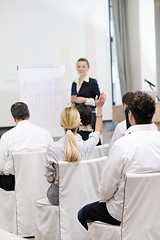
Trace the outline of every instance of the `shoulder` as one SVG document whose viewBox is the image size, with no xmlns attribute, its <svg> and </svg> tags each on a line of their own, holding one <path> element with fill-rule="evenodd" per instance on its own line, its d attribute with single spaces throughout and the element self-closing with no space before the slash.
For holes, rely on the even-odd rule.
<svg viewBox="0 0 160 240">
<path fill-rule="evenodd" d="M 121 138 L 117 139 L 117 140 L 114 144 L 115 148 L 118 149 L 120 149 L 116 151 L 119 151 L 121 149 L 124 153 L 126 150 L 126 152 L 130 150 L 131 149 L 132 151 L 137 143 L 136 144 L 135 140 L 137 141 L 133 135 L 134 134 L 130 134 L 126 135 L 123 135 Z M 127 149 L 126 147 L 127 145 Z"/>
<path fill-rule="evenodd" d="M 97 80 L 93 78 L 89 77 L 89 83 L 97 83 Z"/>
<path fill-rule="evenodd" d="M 48 158 L 53 159 L 57 161 L 59 161 L 63 160 L 64 156 L 63 158 L 64 154 L 64 137 L 61 138 L 61 139 L 55 142 L 53 142 L 51 148 L 50 146 L 47 152 L 48 156 Z"/>
<path fill-rule="evenodd" d="M 59 150 L 58 151 L 61 149 L 64 149 L 64 145 L 65 137 L 60 138 L 58 141 L 53 142 L 52 146 L 50 150 L 53 151 Z"/>
<path fill-rule="evenodd" d="M 72 85 L 77 85 L 77 81 L 75 79 L 72 83 Z"/>
<path fill-rule="evenodd" d="M 43 136 L 41 135 L 46 136 L 48 136 L 46 137 L 52 138 L 52 136 L 50 132 L 44 128 L 31 123 L 30 124 L 30 131 L 32 131 L 36 133 L 40 136 Z"/>
<path fill-rule="evenodd" d="M 123 133 L 123 135 L 124 135 L 127 129 L 126 128 L 126 120 L 122 120 L 124 121 L 119 122 L 116 127 L 115 129 L 121 131 L 119 132 Z"/>
<path fill-rule="evenodd" d="M 46 133 L 49 133 L 46 129 L 37 125 L 30 123 L 30 126 L 38 131 Z"/>
</svg>

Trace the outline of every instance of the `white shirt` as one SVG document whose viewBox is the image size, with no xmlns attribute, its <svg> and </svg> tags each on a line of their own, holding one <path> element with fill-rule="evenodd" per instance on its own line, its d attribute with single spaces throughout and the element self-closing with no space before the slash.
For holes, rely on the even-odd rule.
<svg viewBox="0 0 160 240">
<path fill-rule="evenodd" d="M 42 150 L 47 150 L 48 146 L 49 148 L 53 142 L 52 136 L 51 136 L 49 132 L 44 129 L 32 124 L 27 120 L 21 120 L 17 125 L 17 126 L 8 131 L 2 135 L 0 142 L 0 172 L 6 174 L 6 175 L 10 174 L 14 174 L 13 166 L 12 155 L 15 152 L 19 152 L 23 151 L 28 152 Z"/>
<path fill-rule="evenodd" d="M 47 159 L 46 174 L 47 180 L 51 182 L 52 181 L 55 179 L 55 174 L 58 182 L 58 176 L 57 169 L 55 169 L 58 161 L 63 161 L 64 159 L 64 146 L 65 136 L 58 141 L 53 143 L 52 147 L 49 150 L 47 155 Z M 94 148 L 97 144 L 99 142 L 100 134 L 99 132 L 95 131 L 96 132 L 92 132 L 89 136 L 89 140 L 88 138 L 85 142 L 79 134 L 76 134 L 76 138 L 79 151 L 81 155 L 81 158 L 82 160 L 87 159 L 92 152 Z M 55 163 L 55 168 L 53 167 L 53 163 Z"/>
<path fill-rule="evenodd" d="M 114 143 L 115 142 L 120 138 L 124 136 L 127 129 L 126 124 L 126 120 L 122 120 L 124 121 L 119 122 L 116 126 L 111 139 L 109 146 L 109 151 L 110 151 Z"/>
<path fill-rule="evenodd" d="M 160 133 L 156 128 L 155 124 L 145 124 L 143 125 L 135 125 L 130 127 L 126 132 L 125 136 L 116 141 L 111 150 L 109 154 L 102 173 L 101 182 L 99 187 L 100 199 L 101 201 L 105 201 L 108 210 L 112 217 L 113 217 L 121 222 L 123 204 L 125 176 L 126 172 L 140 173 L 155 172 L 160 171 Z"/>
</svg>

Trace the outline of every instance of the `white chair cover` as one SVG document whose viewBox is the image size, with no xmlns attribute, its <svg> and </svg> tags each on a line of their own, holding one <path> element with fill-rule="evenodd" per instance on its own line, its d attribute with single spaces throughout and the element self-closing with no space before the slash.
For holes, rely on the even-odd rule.
<svg viewBox="0 0 160 240">
<path fill-rule="evenodd" d="M 125 190 L 125 196 L 123 216 L 122 233 L 122 240 L 144 240 L 148 239 L 151 240 L 156 240 L 160 239 L 160 193 L 159 189 L 160 179 L 160 173 L 156 173 L 136 174 L 127 173 L 126 185 Z"/>
<path fill-rule="evenodd" d="M 50 240 L 54 239 L 55 240 L 59 240 L 59 206 L 54 206 L 49 203 L 48 198 L 44 198 L 36 201 L 36 228 L 35 239 L 38 240 Z"/>
<path fill-rule="evenodd" d="M 147 239 L 152 240 L 156 240 L 160 239 L 160 222 L 159 218 L 160 206 L 160 192 L 158 191 L 159 187 L 160 179 L 160 173 L 153 173 L 139 174 L 127 173 L 126 176 L 125 192 L 124 199 L 124 204 L 123 217 L 121 227 L 111 225 L 103 223 L 98 222 L 94 222 L 89 226 L 89 230 L 87 236 L 87 240 L 121 240 L 119 239 L 126 240 L 145 240 Z"/>
<path fill-rule="evenodd" d="M 93 159 L 98 158 L 105 156 L 107 156 L 109 147 L 109 144 L 107 143 L 105 144 L 99 145 L 95 147 L 92 153 L 90 154 L 89 159 Z"/>
<path fill-rule="evenodd" d="M 49 185 L 46 180 L 45 175 L 46 156 L 45 152 L 30 152 L 26 153 L 20 152 L 22 153 L 14 153 L 13 158 L 15 169 L 15 183 L 16 201 L 16 205 L 17 227 L 17 231 L 18 235 L 25 237 L 31 236 L 35 236 L 35 202 L 36 200 L 46 196 L 47 188 L 48 190 Z"/>
<path fill-rule="evenodd" d="M 5 230 L 9 232 L 17 233 L 16 230 L 16 210 L 15 195 L 15 191 L 6 191 L 0 188 L 0 228 Z M 1 240 L 1 236 L 0 238 Z"/>
<path fill-rule="evenodd" d="M 24 238 L 22 238 L 16 235 L 10 233 L 2 229 L 0 229 L 0 239 L 3 240 L 22 240 L 23 239 L 24 240 Z"/>
<path fill-rule="evenodd" d="M 119 240 L 121 239 L 121 228 L 118 226 L 116 226 L 104 223 L 97 221 L 96 221 L 89 224 L 89 230 L 87 234 L 87 240 Z"/>
<path fill-rule="evenodd" d="M 106 161 L 107 157 L 103 157 L 101 158 L 81 161 L 74 163 L 70 163 L 63 161 L 59 161 L 59 197 L 60 219 L 60 239 L 67 240 L 84 240 L 86 236 L 87 232 L 81 225 L 78 221 L 77 216 L 78 211 L 85 205 L 91 202 L 99 200 L 97 188 L 99 184 L 102 170 L 103 169 L 104 161 Z"/>
<path fill-rule="evenodd" d="M 98 193 L 97 188 L 99 184 L 100 180 L 101 172 L 105 161 L 108 157 L 104 157 L 96 159 L 80 161 L 75 163 L 69 163 L 65 161 L 59 161 L 59 207 L 48 205 L 48 200 L 46 203 L 46 199 L 41 199 L 36 202 L 36 224 L 36 240 L 76 240 L 84 240 L 87 233 L 78 221 L 77 218 L 77 214 L 81 207 L 90 202 L 97 201 L 98 199 Z M 56 212 L 58 208 L 58 213 Z M 59 227 L 56 226 L 59 224 Z"/>
</svg>

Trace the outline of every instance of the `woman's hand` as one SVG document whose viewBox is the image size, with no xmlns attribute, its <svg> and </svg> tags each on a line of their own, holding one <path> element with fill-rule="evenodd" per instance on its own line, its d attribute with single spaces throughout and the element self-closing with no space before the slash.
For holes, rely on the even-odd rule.
<svg viewBox="0 0 160 240">
<path fill-rule="evenodd" d="M 96 95 L 95 102 L 97 108 L 102 108 L 102 107 L 104 104 L 106 100 L 106 94 L 103 92 L 102 92 L 99 97 L 98 99 L 98 95 L 97 97 Z"/>
<path fill-rule="evenodd" d="M 102 125 L 103 127 L 102 118 L 102 108 L 106 100 L 106 96 L 104 92 L 102 92 L 99 97 L 99 99 L 97 95 L 95 101 L 97 109 L 97 113 L 96 120 L 95 131 L 97 131 L 101 133 L 102 131 Z"/>
<path fill-rule="evenodd" d="M 77 96 L 76 95 L 72 95 L 71 97 L 71 101 L 72 103 L 76 103 L 76 100 Z"/>
</svg>

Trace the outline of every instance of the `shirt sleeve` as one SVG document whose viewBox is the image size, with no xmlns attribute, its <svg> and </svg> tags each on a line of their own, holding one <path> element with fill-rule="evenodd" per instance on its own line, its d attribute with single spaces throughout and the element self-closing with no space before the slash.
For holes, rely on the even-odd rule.
<svg viewBox="0 0 160 240">
<path fill-rule="evenodd" d="M 8 141 L 6 139 L 4 134 L 1 138 L 0 143 L 0 174 L 1 174 L 5 173 L 6 175 L 9 174 L 9 173 L 5 171 L 6 167 L 9 172 L 10 172 L 8 168 L 9 168 L 10 165 L 13 165 L 12 159 L 9 156 L 8 149 L 9 149 L 8 145 Z M 13 166 L 12 167 L 13 169 Z"/>
<path fill-rule="evenodd" d="M 97 94 L 98 98 L 100 95 L 100 91 L 99 86 L 97 81 L 98 80 L 92 79 L 91 83 L 92 85 L 92 90 L 94 100 Z"/>
<path fill-rule="evenodd" d="M 51 134 L 48 132 L 49 146 L 49 148 L 51 148 L 54 142 L 54 140 Z"/>
<path fill-rule="evenodd" d="M 71 88 L 71 96 L 76 95 L 77 95 L 77 83 L 75 82 L 73 82 Z"/>
<path fill-rule="evenodd" d="M 118 123 L 116 126 L 111 139 L 109 146 L 109 153 L 114 143 L 120 138 L 124 136 L 126 129 L 125 130 L 126 126 L 126 122 L 123 121 L 123 122 Z"/>
<path fill-rule="evenodd" d="M 85 105 L 94 106 L 95 106 L 95 100 L 92 98 L 86 98 L 86 100 Z"/>
<path fill-rule="evenodd" d="M 84 142 L 86 153 L 87 157 L 86 155 L 87 159 L 92 152 L 94 148 L 98 143 L 100 138 L 100 133 L 98 131 L 94 131 L 96 132 L 93 132 L 89 134 L 89 138 L 85 141 Z"/>
<path fill-rule="evenodd" d="M 118 148 L 116 144 L 115 143 L 105 163 L 105 165 L 102 172 L 101 178 L 101 182 L 98 189 L 99 191 L 100 201 L 107 201 L 112 198 L 113 198 L 114 194 L 118 191 L 118 187 L 120 182 L 120 180 L 122 177 L 121 175 L 123 166 L 122 162 L 122 154 L 121 149 Z"/>
</svg>

